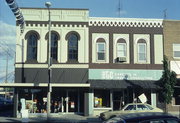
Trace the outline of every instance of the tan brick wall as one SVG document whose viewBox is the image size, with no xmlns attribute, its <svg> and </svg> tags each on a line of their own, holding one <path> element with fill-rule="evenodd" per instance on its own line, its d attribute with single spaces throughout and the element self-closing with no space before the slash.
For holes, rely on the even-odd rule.
<svg viewBox="0 0 180 123">
<path fill-rule="evenodd" d="M 171 62 L 171 60 L 175 60 L 180 61 L 180 59 L 173 59 L 173 43 L 180 43 L 180 19 L 179 21 L 169 20 L 164 20 L 164 25 L 162 26 L 164 26 L 163 30 L 164 36 L 164 53 L 168 58 Z"/>
</svg>

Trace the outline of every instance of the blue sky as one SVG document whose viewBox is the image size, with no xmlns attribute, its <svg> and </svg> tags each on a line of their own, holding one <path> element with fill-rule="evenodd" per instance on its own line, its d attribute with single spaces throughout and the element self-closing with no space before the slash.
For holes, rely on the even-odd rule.
<svg viewBox="0 0 180 123">
<path fill-rule="evenodd" d="M 180 12 L 180 0 L 121 0 L 121 7 L 122 12 L 121 17 L 140 18 L 163 18 L 163 10 L 167 9 L 167 19 L 173 19 L 180 20 L 180 14 L 177 12 Z M 90 16 L 95 17 L 118 17 L 117 10 L 118 10 L 119 0 L 48 0 L 52 3 L 52 7 L 55 8 L 82 8 L 89 9 L 90 11 Z M 15 22 L 11 20 L 15 20 L 15 19 L 12 13 L 9 8 L 6 4 L 5 0 L 0 0 L 1 1 L 0 6 L 0 20 L 4 20 L 6 23 L 11 24 L 15 24 Z M 47 0 L 16 0 L 19 6 L 22 7 L 45 7 L 44 4 Z"/>
<path fill-rule="evenodd" d="M 163 13 L 163 12 L 166 8 L 167 12 L 167 19 L 171 19 L 180 20 L 180 0 L 120 0 L 121 2 L 121 12 L 120 17 L 127 18 L 155 18 L 162 19 L 164 14 Z M 19 7 L 34 7 L 39 8 L 37 7 L 44 8 L 45 6 L 45 2 L 50 1 L 52 4 L 52 8 L 78 8 L 89 9 L 89 16 L 92 17 L 119 17 L 118 14 L 118 10 L 119 0 L 16 0 L 16 3 L 17 1 Z M 0 74 L 0 82 L 4 81 L 6 57 L 7 48 L 12 56 L 9 57 L 9 62 L 8 73 L 13 73 L 14 69 L 14 59 L 13 57 L 15 53 L 15 45 L 16 35 L 15 22 L 15 18 L 8 5 L 7 5 L 5 0 L 0 0 Z M 12 76 L 10 78 L 13 80 Z"/>
</svg>

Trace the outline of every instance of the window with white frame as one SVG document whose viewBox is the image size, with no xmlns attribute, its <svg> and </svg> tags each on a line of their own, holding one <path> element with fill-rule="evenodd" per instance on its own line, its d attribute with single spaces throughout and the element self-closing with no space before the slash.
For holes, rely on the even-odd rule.
<svg viewBox="0 0 180 123">
<path fill-rule="evenodd" d="M 105 44 L 106 46 L 105 42 L 97 42 L 97 61 L 105 61 Z"/>
<path fill-rule="evenodd" d="M 173 44 L 173 57 L 176 58 L 180 58 L 180 44 Z"/>
<path fill-rule="evenodd" d="M 100 90 L 94 90 L 94 107 L 97 108 L 109 108 L 110 106 L 110 101 L 111 103 L 110 98 L 110 90 L 102 90 L 98 89 Z"/>
<path fill-rule="evenodd" d="M 126 43 L 117 43 L 117 57 L 126 57 L 127 53 L 126 52 Z"/>
<path fill-rule="evenodd" d="M 146 62 L 147 58 L 145 57 L 147 57 L 146 50 L 146 43 L 138 43 L 138 62 L 143 62 L 141 63 Z"/>
</svg>

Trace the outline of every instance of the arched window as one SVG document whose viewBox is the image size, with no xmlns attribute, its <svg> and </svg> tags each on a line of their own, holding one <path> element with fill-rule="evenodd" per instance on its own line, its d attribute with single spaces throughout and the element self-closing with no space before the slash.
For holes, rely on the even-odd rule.
<svg viewBox="0 0 180 123">
<path fill-rule="evenodd" d="M 38 38 L 36 34 L 35 33 L 31 33 L 28 37 L 28 39 L 27 46 L 28 44 L 27 49 L 27 60 L 37 60 L 37 42 Z"/>
<path fill-rule="evenodd" d="M 73 33 L 69 35 L 68 40 L 68 60 L 72 61 L 71 60 L 77 61 L 78 59 L 78 36 L 75 34 Z"/>
<path fill-rule="evenodd" d="M 147 50 L 146 46 L 147 48 L 146 41 L 143 39 L 139 39 L 141 40 L 138 40 L 137 44 L 138 42 L 138 62 L 146 62 L 147 60 L 147 51 L 145 50 Z"/>
<path fill-rule="evenodd" d="M 58 38 L 57 34 L 52 32 L 51 35 L 51 55 L 52 59 L 57 60 L 57 52 L 58 42 Z"/>
</svg>

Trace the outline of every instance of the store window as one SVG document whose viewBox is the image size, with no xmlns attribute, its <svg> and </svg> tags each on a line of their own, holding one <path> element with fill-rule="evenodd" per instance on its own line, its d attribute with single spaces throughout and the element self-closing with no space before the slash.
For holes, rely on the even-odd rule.
<svg viewBox="0 0 180 123">
<path fill-rule="evenodd" d="M 18 105 L 18 112 L 20 113 L 21 109 L 21 107 L 22 109 L 24 104 L 24 108 L 28 110 L 29 113 L 44 113 L 48 112 L 46 110 L 47 104 L 46 106 L 47 102 L 47 91 L 44 87 L 43 89 L 19 89 L 18 91 L 19 97 L 18 102 L 19 100 Z M 23 100 L 25 101 L 22 101 Z"/>
<path fill-rule="evenodd" d="M 173 44 L 173 57 L 176 58 L 180 58 L 180 44 Z"/>
<path fill-rule="evenodd" d="M 110 107 L 110 91 L 108 90 L 94 90 L 94 107 L 99 108 L 105 108 Z"/>
<path fill-rule="evenodd" d="M 175 88 L 174 90 L 173 101 L 174 99 L 173 103 L 174 101 L 174 105 L 180 105 L 180 89 L 179 88 Z"/>
<path fill-rule="evenodd" d="M 147 60 L 146 45 L 146 41 L 142 39 L 141 38 L 138 42 L 138 62 L 145 63 Z"/>
</svg>

